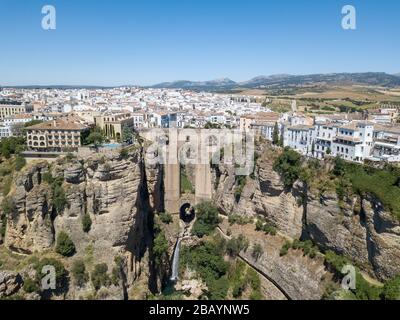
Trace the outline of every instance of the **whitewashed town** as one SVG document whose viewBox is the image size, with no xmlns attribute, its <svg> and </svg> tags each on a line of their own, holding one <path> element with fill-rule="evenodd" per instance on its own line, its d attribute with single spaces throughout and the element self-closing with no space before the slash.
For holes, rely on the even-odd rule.
<svg viewBox="0 0 400 320">
<path fill-rule="evenodd" d="M 252 96 L 191 91 L 179 89 L 164 89 L 125 87 L 106 89 L 3 89 L 0 93 L 0 139 L 16 136 L 26 136 L 26 153 L 30 155 L 51 153 L 76 152 L 82 148 L 89 131 L 95 129 L 105 137 L 99 141 L 88 141 L 93 143 L 98 142 L 104 147 L 114 148 L 125 143 L 132 143 L 129 133 L 150 128 L 228 128 L 245 130 L 253 130 L 268 140 L 285 147 L 290 147 L 303 155 L 322 159 L 327 155 L 361 163 L 365 161 L 400 162 L 400 126 L 396 124 L 399 114 L 399 108 L 385 105 L 380 108 L 362 113 L 309 114 L 302 111 L 296 100 L 292 100 L 290 111 L 278 113 L 269 108 L 270 99 L 260 96 Z"/>
</svg>

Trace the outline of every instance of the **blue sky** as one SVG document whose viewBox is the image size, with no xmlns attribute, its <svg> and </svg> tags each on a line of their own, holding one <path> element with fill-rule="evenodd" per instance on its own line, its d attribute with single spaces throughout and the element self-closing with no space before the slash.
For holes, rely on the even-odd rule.
<svg viewBox="0 0 400 320">
<path fill-rule="evenodd" d="M 400 72 L 400 1 L 396 0 L 318 0 L 111 0 L 0 0 L 0 85 L 47 84 L 82 84 L 105 85 L 137 84 L 142 85 L 182 79 L 201 80 L 228 77 L 236 81 L 243 81 L 255 76 L 281 73 L 300 74 L 339 72 L 383 71 L 390 73 Z M 41 7 L 47 4 L 55 5 L 57 12 L 57 30 L 45 32 L 41 27 Z M 357 8 L 357 30 L 342 30 L 341 25 L 341 8 L 348 3 Z"/>
</svg>

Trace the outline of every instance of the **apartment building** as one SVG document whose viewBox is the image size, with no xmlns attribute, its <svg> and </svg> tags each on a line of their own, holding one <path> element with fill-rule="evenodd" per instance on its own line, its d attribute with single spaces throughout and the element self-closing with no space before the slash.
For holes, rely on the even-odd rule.
<svg viewBox="0 0 400 320">
<path fill-rule="evenodd" d="M 12 116 L 18 114 L 30 113 L 33 112 L 33 105 L 22 103 L 16 102 L 12 103 L 8 102 L 1 102 L 0 100 L 0 119 L 3 120 L 4 118 Z"/>
<path fill-rule="evenodd" d="M 358 122 L 353 122 L 346 125 L 340 127 L 337 135 L 334 139 L 332 145 L 332 156 L 338 156 L 349 161 L 359 162 L 363 162 L 365 158 L 370 156 L 373 147 L 373 143 L 374 123 L 366 121 L 362 121 Z"/>
<path fill-rule="evenodd" d="M 33 120 L 33 115 L 31 114 L 26 114 L 20 113 L 22 114 L 16 114 L 5 118 L 1 121 L 4 125 L 13 126 L 11 125 L 25 124 Z"/>
<path fill-rule="evenodd" d="M 326 154 L 332 153 L 332 145 L 333 141 L 337 135 L 339 130 L 340 124 L 336 123 L 329 123 L 321 122 L 319 123 L 315 123 L 314 128 L 315 126 L 315 135 L 312 148 L 313 152 L 313 156 L 319 158 L 324 158 Z"/>
<path fill-rule="evenodd" d="M 121 139 L 124 128 L 128 128 L 133 129 L 134 125 L 133 119 L 131 113 L 127 112 L 108 111 L 99 116 L 95 116 L 95 125 L 101 129 L 102 129 L 105 134 L 108 138 L 113 139 L 119 140 Z"/>
<path fill-rule="evenodd" d="M 371 157 L 370 156 L 369 160 L 377 161 L 396 162 L 400 162 L 400 126 L 376 125 L 374 128 L 374 144 Z"/>
<path fill-rule="evenodd" d="M 7 138 L 11 137 L 13 135 L 12 130 L 12 128 L 8 125 L 3 125 L 5 124 L 1 125 L 0 126 L 0 139 Z"/>
<path fill-rule="evenodd" d="M 308 155 L 312 150 L 312 144 L 314 140 L 314 134 L 315 130 L 314 126 L 307 125 L 303 125 L 299 125 L 291 126 L 285 128 L 284 137 L 284 146 L 289 147 L 296 150 L 300 153 L 304 155 Z"/>
<path fill-rule="evenodd" d="M 45 152 L 77 151 L 81 144 L 81 133 L 89 128 L 78 123 L 58 119 L 52 121 L 46 122 L 28 127 L 26 132 L 27 138 L 27 146 L 29 150 Z"/>
</svg>

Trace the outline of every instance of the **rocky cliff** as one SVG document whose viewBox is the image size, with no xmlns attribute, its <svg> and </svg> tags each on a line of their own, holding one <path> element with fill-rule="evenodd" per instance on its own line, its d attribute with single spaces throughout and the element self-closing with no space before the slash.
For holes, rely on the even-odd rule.
<svg viewBox="0 0 400 320">
<path fill-rule="evenodd" d="M 248 216 L 263 215 L 267 221 L 278 229 L 280 234 L 293 239 L 312 239 L 321 250 L 332 250 L 351 259 L 359 266 L 382 281 L 400 274 L 400 223 L 382 205 L 377 199 L 369 195 L 352 199 L 342 204 L 335 192 L 320 192 L 309 188 L 301 182 L 296 182 L 291 189 L 285 188 L 280 175 L 273 170 L 273 164 L 280 149 L 274 149 L 270 146 L 262 145 L 253 179 L 248 177 L 239 197 L 234 194 L 237 187 L 233 169 L 221 164 L 213 169 L 214 185 L 215 189 L 214 200 L 221 211 L 228 215 L 237 214 Z M 266 261 L 259 261 L 256 265 L 263 269 Z"/>
<path fill-rule="evenodd" d="M 62 158 L 53 163 L 43 162 L 35 162 L 18 174 L 13 187 L 7 198 L 12 208 L 8 215 L 4 244 L 11 252 L 28 255 L 35 253 L 42 253 L 54 248 L 56 240 L 61 231 L 66 232 L 74 243 L 77 252 L 73 258 L 83 258 L 91 264 L 106 263 L 112 269 L 115 257 L 122 257 L 124 273 L 123 281 L 110 298 L 122 298 L 129 295 L 143 299 L 151 286 L 149 282 L 153 280 L 150 260 L 152 239 L 153 212 L 162 208 L 162 170 L 157 166 L 146 166 L 143 161 L 140 149 L 132 149 L 128 155 L 123 156 L 116 152 L 105 154 L 94 154 L 88 159 L 72 159 Z M 57 207 L 55 192 L 49 177 L 53 180 L 59 179 L 62 183 L 62 187 L 66 202 L 62 210 Z M 92 222 L 89 233 L 83 230 L 82 220 L 85 215 L 89 215 Z M 70 289 L 74 299 L 80 293 Z"/>
</svg>

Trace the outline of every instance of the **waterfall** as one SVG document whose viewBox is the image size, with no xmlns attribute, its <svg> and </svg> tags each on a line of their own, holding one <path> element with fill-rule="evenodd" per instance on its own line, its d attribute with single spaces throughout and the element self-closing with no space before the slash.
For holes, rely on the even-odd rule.
<svg viewBox="0 0 400 320">
<path fill-rule="evenodd" d="M 174 252 L 173 256 L 172 267 L 172 274 L 170 280 L 172 281 L 176 281 L 178 278 L 179 268 L 179 264 L 180 246 L 181 239 L 180 237 L 177 241 Z"/>
</svg>

